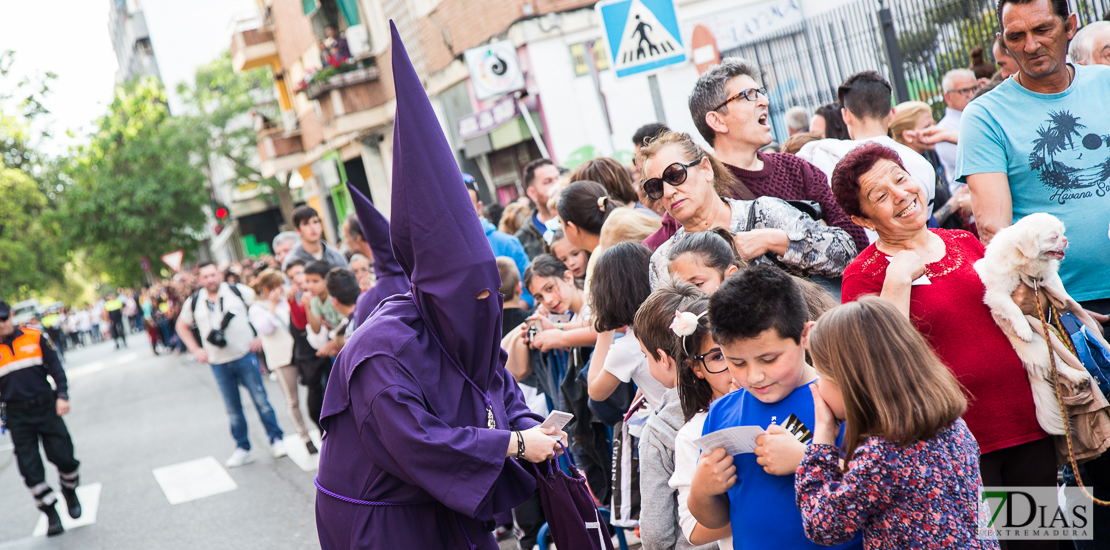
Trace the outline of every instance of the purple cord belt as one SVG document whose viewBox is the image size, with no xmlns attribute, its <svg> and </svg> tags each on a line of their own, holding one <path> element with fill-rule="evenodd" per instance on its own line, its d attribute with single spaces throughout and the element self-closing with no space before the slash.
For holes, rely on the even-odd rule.
<svg viewBox="0 0 1110 550">
<path fill-rule="evenodd" d="M 332 492 L 322 487 L 318 480 L 318 476 L 314 479 L 314 483 L 318 490 L 327 495 L 339 500 L 352 504 L 368 506 L 404 506 L 415 505 L 418 503 L 395 503 L 375 501 L 366 501 L 349 498 Z"/>
<path fill-rule="evenodd" d="M 314 479 L 314 483 L 317 489 L 324 494 L 338 500 L 357 505 L 370 506 L 403 506 L 422 505 L 426 503 L 395 503 L 379 501 L 366 501 L 349 498 L 332 492 L 326 489 L 320 484 L 317 475 Z M 459 527 L 465 537 L 470 550 L 475 550 L 478 548 L 471 540 L 458 514 L 454 513 L 459 525 Z"/>
</svg>

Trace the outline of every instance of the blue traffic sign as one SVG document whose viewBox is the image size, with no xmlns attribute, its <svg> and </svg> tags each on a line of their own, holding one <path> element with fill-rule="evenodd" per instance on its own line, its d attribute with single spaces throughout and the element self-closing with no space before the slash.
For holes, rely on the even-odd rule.
<svg viewBox="0 0 1110 550">
<path fill-rule="evenodd" d="M 685 61 L 686 56 L 672 0 L 614 0 L 598 3 L 597 9 L 601 16 L 609 54 L 618 77 L 625 77 Z"/>
</svg>

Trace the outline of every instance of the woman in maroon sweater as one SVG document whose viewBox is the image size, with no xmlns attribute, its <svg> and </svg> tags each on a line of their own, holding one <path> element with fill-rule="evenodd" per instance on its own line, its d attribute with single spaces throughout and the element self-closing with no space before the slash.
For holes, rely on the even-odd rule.
<svg viewBox="0 0 1110 550">
<path fill-rule="evenodd" d="M 1053 441 L 1037 423 L 1031 389 L 1023 365 L 1005 335 L 995 323 L 983 299 L 985 289 L 972 265 L 985 254 L 983 245 L 968 232 L 925 228 L 929 214 L 924 190 L 904 171 L 896 151 L 876 144 L 856 148 L 839 163 L 832 177 L 832 188 L 837 201 L 854 222 L 877 233 L 880 238 L 861 253 L 844 271 L 842 300 L 846 303 L 874 293 L 894 304 L 909 318 L 964 387 L 970 401 L 964 418 L 982 450 L 981 471 L 984 486 L 1056 486 L 1056 467 Z"/>
</svg>

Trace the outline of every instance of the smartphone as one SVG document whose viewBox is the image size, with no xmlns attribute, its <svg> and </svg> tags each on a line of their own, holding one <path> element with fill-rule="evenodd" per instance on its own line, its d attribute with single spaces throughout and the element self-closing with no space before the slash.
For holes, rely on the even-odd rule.
<svg viewBox="0 0 1110 550">
<path fill-rule="evenodd" d="M 541 425 L 541 427 L 546 429 L 551 428 L 561 430 L 574 416 L 569 413 L 561 411 L 552 411 Z"/>
</svg>

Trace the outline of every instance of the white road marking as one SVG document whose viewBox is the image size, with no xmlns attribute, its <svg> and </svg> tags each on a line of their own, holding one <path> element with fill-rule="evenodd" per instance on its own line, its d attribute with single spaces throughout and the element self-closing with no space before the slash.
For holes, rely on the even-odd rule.
<svg viewBox="0 0 1110 550">
<path fill-rule="evenodd" d="M 64 529 L 68 531 L 75 528 L 93 524 L 97 521 L 97 516 L 102 486 L 101 482 L 85 485 L 79 485 L 76 491 L 82 508 L 81 518 L 75 519 L 69 517 L 65 501 L 59 489 L 54 492 L 58 499 L 55 508 L 61 518 Z M 47 529 L 47 520 L 45 515 L 40 514 L 38 522 L 31 537 L 42 537 L 46 535 Z"/>
<path fill-rule="evenodd" d="M 314 471 L 318 469 L 319 463 L 319 454 L 309 454 L 304 444 L 298 435 L 286 435 L 284 439 L 288 455 L 291 460 L 304 471 Z M 309 430 L 309 435 L 318 450 L 321 446 L 320 434 L 314 430 Z"/>
<path fill-rule="evenodd" d="M 235 490 L 238 486 L 221 464 L 212 456 L 155 469 L 152 472 L 170 504 L 175 505 Z"/>
<path fill-rule="evenodd" d="M 70 369 L 66 369 L 66 375 L 67 379 L 73 379 L 94 374 L 109 368 L 122 365 L 143 357 L 145 354 L 141 352 L 135 352 L 85 364 L 81 366 Z"/>
</svg>

